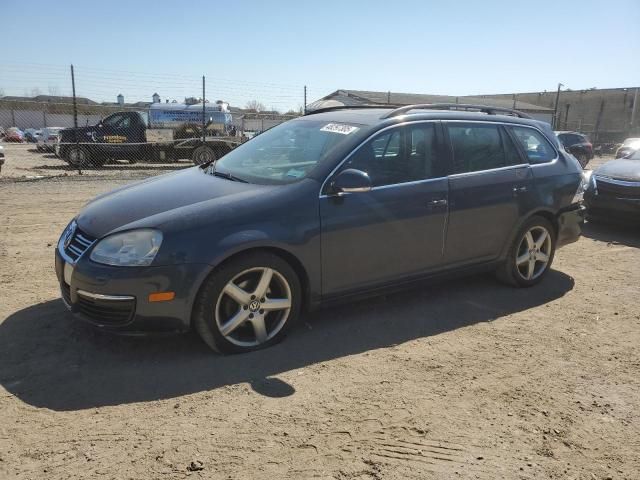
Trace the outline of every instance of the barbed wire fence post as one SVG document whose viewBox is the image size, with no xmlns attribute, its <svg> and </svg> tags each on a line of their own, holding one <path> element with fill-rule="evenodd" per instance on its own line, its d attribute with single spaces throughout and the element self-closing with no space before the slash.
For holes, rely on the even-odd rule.
<svg viewBox="0 0 640 480">
<path fill-rule="evenodd" d="M 206 96 L 206 92 L 205 77 L 203 74 L 202 79 L 202 146 L 206 145 L 206 100 L 205 102 Z"/>
<path fill-rule="evenodd" d="M 78 120 L 77 103 L 75 81 L 75 76 L 74 67 L 72 63 L 70 66 L 71 73 L 72 89 L 73 115 L 74 128 L 77 129 L 78 127 Z M 74 136 L 76 144 L 76 148 L 79 149 L 79 141 L 78 136 L 76 131 Z M 78 174 L 82 176 L 82 167 L 79 161 L 77 163 Z"/>
</svg>

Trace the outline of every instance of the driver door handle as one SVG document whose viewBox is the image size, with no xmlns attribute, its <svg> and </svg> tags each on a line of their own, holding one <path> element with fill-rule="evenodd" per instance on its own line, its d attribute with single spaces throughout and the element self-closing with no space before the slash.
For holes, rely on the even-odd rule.
<svg viewBox="0 0 640 480">
<path fill-rule="evenodd" d="M 513 190 L 514 194 L 516 194 L 523 193 L 527 191 L 527 187 L 525 186 L 516 186 L 518 187 L 514 187 Z"/>
<path fill-rule="evenodd" d="M 435 199 L 437 200 L 432 200 L 428 202 L 428 205 L 432 207 L 441 206 L 446 206 L 448 203 L 447 199 Z"/>
</svg>

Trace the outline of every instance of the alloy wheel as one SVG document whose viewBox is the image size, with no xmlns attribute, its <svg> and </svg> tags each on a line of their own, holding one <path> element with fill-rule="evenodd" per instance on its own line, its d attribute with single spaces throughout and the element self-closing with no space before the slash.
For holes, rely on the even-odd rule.
<svg viewBox="0 0 640 480">
<path fill-rule="evenodd" d="M 265 267 L 256 267 L 242 272 L 231 279 L 222 290 L 218 298 L 215 310 L 215 319 L 218 330 L 229 342 L 242 347 L 253 347 L 264 343 L 276 336 L 286 323 L 289 316 L 292 304 L 292 296 L 290 287 L 284 276 L 274 269 Z"/>
<path fill-rule="evenodd" d="M 522 238 L 517 251 L 516 260 L 516 269 L 521 277 L 526 280 L 533 280 L 540 276 L 546 269 L 551 257 L 552 245 L 552 241 L 551 236 L 545 227 L 538 225 L 528 230 Z"/>
</svg>

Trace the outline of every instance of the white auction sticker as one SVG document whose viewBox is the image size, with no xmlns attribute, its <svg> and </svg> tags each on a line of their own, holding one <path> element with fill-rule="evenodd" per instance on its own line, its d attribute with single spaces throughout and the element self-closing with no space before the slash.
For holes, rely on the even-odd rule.
<svg viewBox="0 0 640 480">
<path fill-rule="evenodd" d="M 331 132 L 340 134 L 347 135 L 359 130 L 359 127 L 343 124 L 334 123 L 330 123 L 321 128 L 321 131 Z"/>
</svg>

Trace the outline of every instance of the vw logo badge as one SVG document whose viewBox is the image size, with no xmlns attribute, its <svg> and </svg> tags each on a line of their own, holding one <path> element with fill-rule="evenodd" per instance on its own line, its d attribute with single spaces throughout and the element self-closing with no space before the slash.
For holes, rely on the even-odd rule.
<svg viewBox="0 0 640 480">
<path fill-rule="evenodd" d="M 251 312 L 255 312 L 259 310 L 260 306 L 260 302 L 256 300 L 255 300 L 250 303 L 249 308 Z"/>
<path fill-rule="evenodd" d="M 77 225 L 74 221 L 69 227 L 65 233 L 64 241 L 63 243 L 65 250 L 69 245 L 74 235 L 77 227 Z"/>
</svg>

